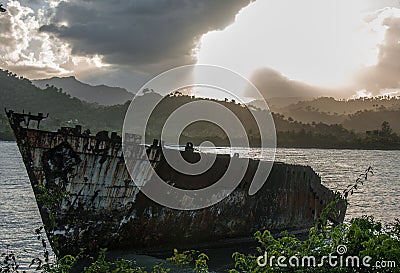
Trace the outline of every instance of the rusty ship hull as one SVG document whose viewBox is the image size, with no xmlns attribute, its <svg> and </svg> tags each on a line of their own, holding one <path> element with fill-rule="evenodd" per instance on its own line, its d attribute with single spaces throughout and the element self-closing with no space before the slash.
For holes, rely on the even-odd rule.
<svg viewBox="0 0 400 273">
<path fill-rule="evenodd" d="M 321 178 L 309 167 L 275 162 L 266 182 L 256 195 L 248 196 L 249 183 L 260 161 L 250 160 L 246 173 L 240 184 L 229 196 L 213 206 L 198 210 L 175 210 L 157 204 L 144 195 L 136 186 L 138 182 L 143 183 L 152 178 L 149 168 L 154 168 L 157 174 L 166 181 L 172 182 L 180 187 L 190 189 L 193 184 L 197 186 L 211 184 L 223 174 L 230 159 L 229 155 L 218 155 L 212 167 L 205 173 L 194 177 L 190 177 L 176 171 L 164 160 L 160 147 L 156 142 L 149 146 L 139 145 L 140 140 L 132 136 L 131 143 L 137 171 L 134 175 L 130 176 L 124 163 L 121 140 L 115 133 L 109 136 L 107 132 L 101 132 L 94 136 L 81 132 L 80 128 L 63 128 L 57 132 L 52 132 L 29 128 L 29 121 L 33 119 L 39 121 L 44 118 L 42 114 L 36 116 L 8 111 L 7 115 L 17 141 L 37 202 L 47 235 L 56 254 L 61 255 L 76 253 L 82 248 L 88 251 L 96 251 L 100 248 L 123 250 L 152 250 L 174 248 L 192 248 L 204 243 L 251 237 L 255 231 L 267 229 L 273 231 L 308 229 L 313 226 L 323 208 L 337 197 L 333 192 L 321 184 Z M 338 204 L 339 214 L 330 217 L 336 222 L 343 221 L 346 209 L 345 201 L 341 200 Z M 187 161 L 195 160 L 200 154 L 192 151 L 179 151 Z M 148 158 L 152 164 L 143 164 Z"/>
</svg>

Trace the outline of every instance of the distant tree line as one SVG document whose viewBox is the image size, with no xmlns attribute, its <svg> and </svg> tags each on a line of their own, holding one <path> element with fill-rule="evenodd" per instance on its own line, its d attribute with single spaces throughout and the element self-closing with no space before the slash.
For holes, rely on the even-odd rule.
<svg viewBox="0 0 400 273">
<path fill-rule="evenodd" d="M 130 102 L 120 105 L 108 106 L 101 106 L 81 101 L 64 93 L 62 89 L 52 86 L 48 86 L 43 90 L 33 85 L 30 81 L 7 70 L 0 70 L 0 107 L 18 111 L 51 113 L 49 117 L 43 124 L 43 130 L 55 130 L 62 126 L 74 126 L 79 123 L 84 128 L 89 128 L 93 132 L 104 130 L 115 131 L 121 134 L 124 117 Z M 279 147 L 330 148 L 383 149 L 400 149 L 399 135 L 394 132 L 389 121 L 382 122 L 381 128 L 369 127 L 361 132 L 350 131 L 340 124 L 327 124 L 320 122 L 303 123 L 279 113 L 272 113 L 277 131 L 277 142 Z M 186 92 L 175 92 L 163 98 L 150 118 L 146 132 L 148 139 L 159 138 L 164 124 L 169 115 L 178 108 L 186 103 L 198 100 L 210 100 L 222 104 L 234 113 L 245 127 L 247 136 L 242 136 L 238 133 L 231 137 L 235 138 L 248 137 L 251 146 L 260 146 L 260 134 L 259 129 L 248 107 L 232 100 L 225 100 L 221 101 L 213 99 L 198 98 L 183 94 Z M 214 141 L 217 146 L 229 145 L 228 138 L 221 128 L 207 122 L 199 122 L 194 126 L 190 126 L 183 131 L 180 141 L 184 144 L 188 141 L 199 144 L 206 140 Z M 134 101 L 132 106 L 138 108 L 140 113 L 140 107 L 146 107 L 148 101 L 159 100 L 162 96 L 152 90 L 146 90 L 145 94 Z M 13 136 L 4 112 L 0 116 L 0 140 L 13 140 Z M 356 116 L 365 113 L 373 115 L 372 111 L 355 113 Z M 253 107 L 253 111 L 268 111 Z"/>
</svg>

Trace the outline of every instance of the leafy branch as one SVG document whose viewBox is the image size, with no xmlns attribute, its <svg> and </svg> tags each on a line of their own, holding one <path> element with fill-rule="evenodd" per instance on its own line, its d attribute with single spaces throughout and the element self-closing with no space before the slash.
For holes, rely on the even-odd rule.
<svg viewBox="0 0 400 273">
<path fill-rule="evenodd" d="M 369 166 L 365 171 L 365 172 L 359 175 L 354 184 L 350 184 L 343 192 L 343 196 L 346 201 L 349 195 L 353 195 L 354 191 L 358 189 L 360 185 L 364 185 L 365 181 L 369 180 L 368 179 L 368 176 L 373 176 L 374 174 L 373 170 L 371 166 Z"/>
</svg>

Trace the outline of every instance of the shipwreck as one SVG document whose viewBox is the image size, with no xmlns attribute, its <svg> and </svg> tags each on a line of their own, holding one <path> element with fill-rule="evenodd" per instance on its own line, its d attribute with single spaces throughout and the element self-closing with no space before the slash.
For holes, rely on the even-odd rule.
<svg viewBox="0 0 400 273">
<path fill-rule="evenodd" d="M 137 186 L 137 182 L 144 183 L 152 179 L 149 167 L 153 168 L 160 177 L 181 187 L 190 189 L 193 184 L 199 185 L 211 183 L 224 174 L 225 168 L 231 157 L 227 155 L 217 155 L 213 166 L 205 173 L 194 176 L 185 175 L 176 171 L 164 160 L 160 141 L 155 141 L 150 145 L 141 145 L 141 138 L 136 135 L 124 136 L 133 148 L 131 156 L 135 158 L 135 172 L 133 176 L 129 174 L 124 162 L 121 137 L 116 134 L 102 131 L 94 135 L 78 126 L 73 128 L 63 127 L 55 132 L 40 130 L 39 123 L 48 116 L 41 113 L 35 115 L 24 113 L 17 113 L 10 110 L 6 113 L 16 138 L 19 149 L 29 177 L 47 235 L 56 254 L 61 255 L 77 253 L 82 247 L 88 251 L 96 251 L 100 248 L 123 250 L 148 250 L 195 247 L 205 243 L 217 244 L 224 241 L 251 237 L 255 231 L 267 229 L 276 232 L 287 230 L 304 230 L 312 227 L 326 205 L 337 197 L 335 193 L 323 185 L 320 178 L 311 167 L 274 162 L 271 173 L 261 189 L 254 195 L 248 196 L 249 183 L 259 162 L 251 159 L 244 177 L 232 194 L 218 203 L 207 208 L 196 210 L 175 210 L 157 204 L 144 195 Z M 331 221 L 338 223 L 343 221 L 347 209 L 344 199 L 337 203 L 338 213 L 329 215 Z M 187 161 L 195 161 L 200 154 L 189 147 L 183 151 L 179 151 Z M 29 126 L 31 121 L 37 122 L 36 128 Z M 150 160 L 151 164 L 143 164 L 144 160 Z"/>
</svg>

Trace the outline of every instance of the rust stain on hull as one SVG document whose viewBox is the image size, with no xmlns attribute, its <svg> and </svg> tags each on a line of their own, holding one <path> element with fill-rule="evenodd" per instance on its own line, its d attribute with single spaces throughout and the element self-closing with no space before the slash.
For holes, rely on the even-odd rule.
<svg viewBox="0 0 400 273">
<path fill-rule="evenodd" d="M 273 231 L 298 230 L 312 227 L 321 211 L 336 195 L 322 184 L 320 178 L 310 167 L 280 163 L 274 163 L 271 173 L 261 190 L 252 196 L 248 196 L 248 188 L 259 162 L 251 159 L 244 178 L 232 194 L 220 202 L 208 208 L 192 211 L 180 211 L 167 208 L 155 203 L 140 192 L 136 185 L 151 180 L 151 172 L 147 168 L 154 168 L 159 176 L 170 183 L 174 183 L 179 187 L 188 189 L 211 184 L 223 175 L 230 159 L 228 155 L 219 155 L 211 168 L 203 174 L 196 176 L 188 176 L 177 172 L 169 166 L 163 157 L 157 141 L 148 147 L 140 145 L 140 138 L 133 135 L 129 137 L 134 165 L 129 167 L 136 171 L 133 178 L 129 174 L 123 160 L 121 138 L 114 133 L 109 137 L 108 132 L 99 132 L 95 137 L 81 132 L 81 128 L 63 128 L 57 132 L 51 132 L 33 129 L 20 125 L 30 118 L 39 122 L 44 118 L 44 114 L 36 116 L 16 113 L 8 110 L 7 115 L 14 133 L 29 176 L 47 234 L 56 253 L 60 255 L 75 253 L 84 248 L 88 251 L 95 251 L 102 247 L 113 249 L 152 249 L 172 247 L 192 247 L 205 242 L 214 242 L 220 239 L 248 237 L 258 230 L 267 229 Z M 330 218 L 334 221 L 342 222 L 347 208 L 343 199 L 338 205 L 340 214 Z M 198 154 L 190 150 L 180 152 L 187 161 L 195 161 Z M 142 164 L 149 158 L 152 164 Z"/>
</svg>

